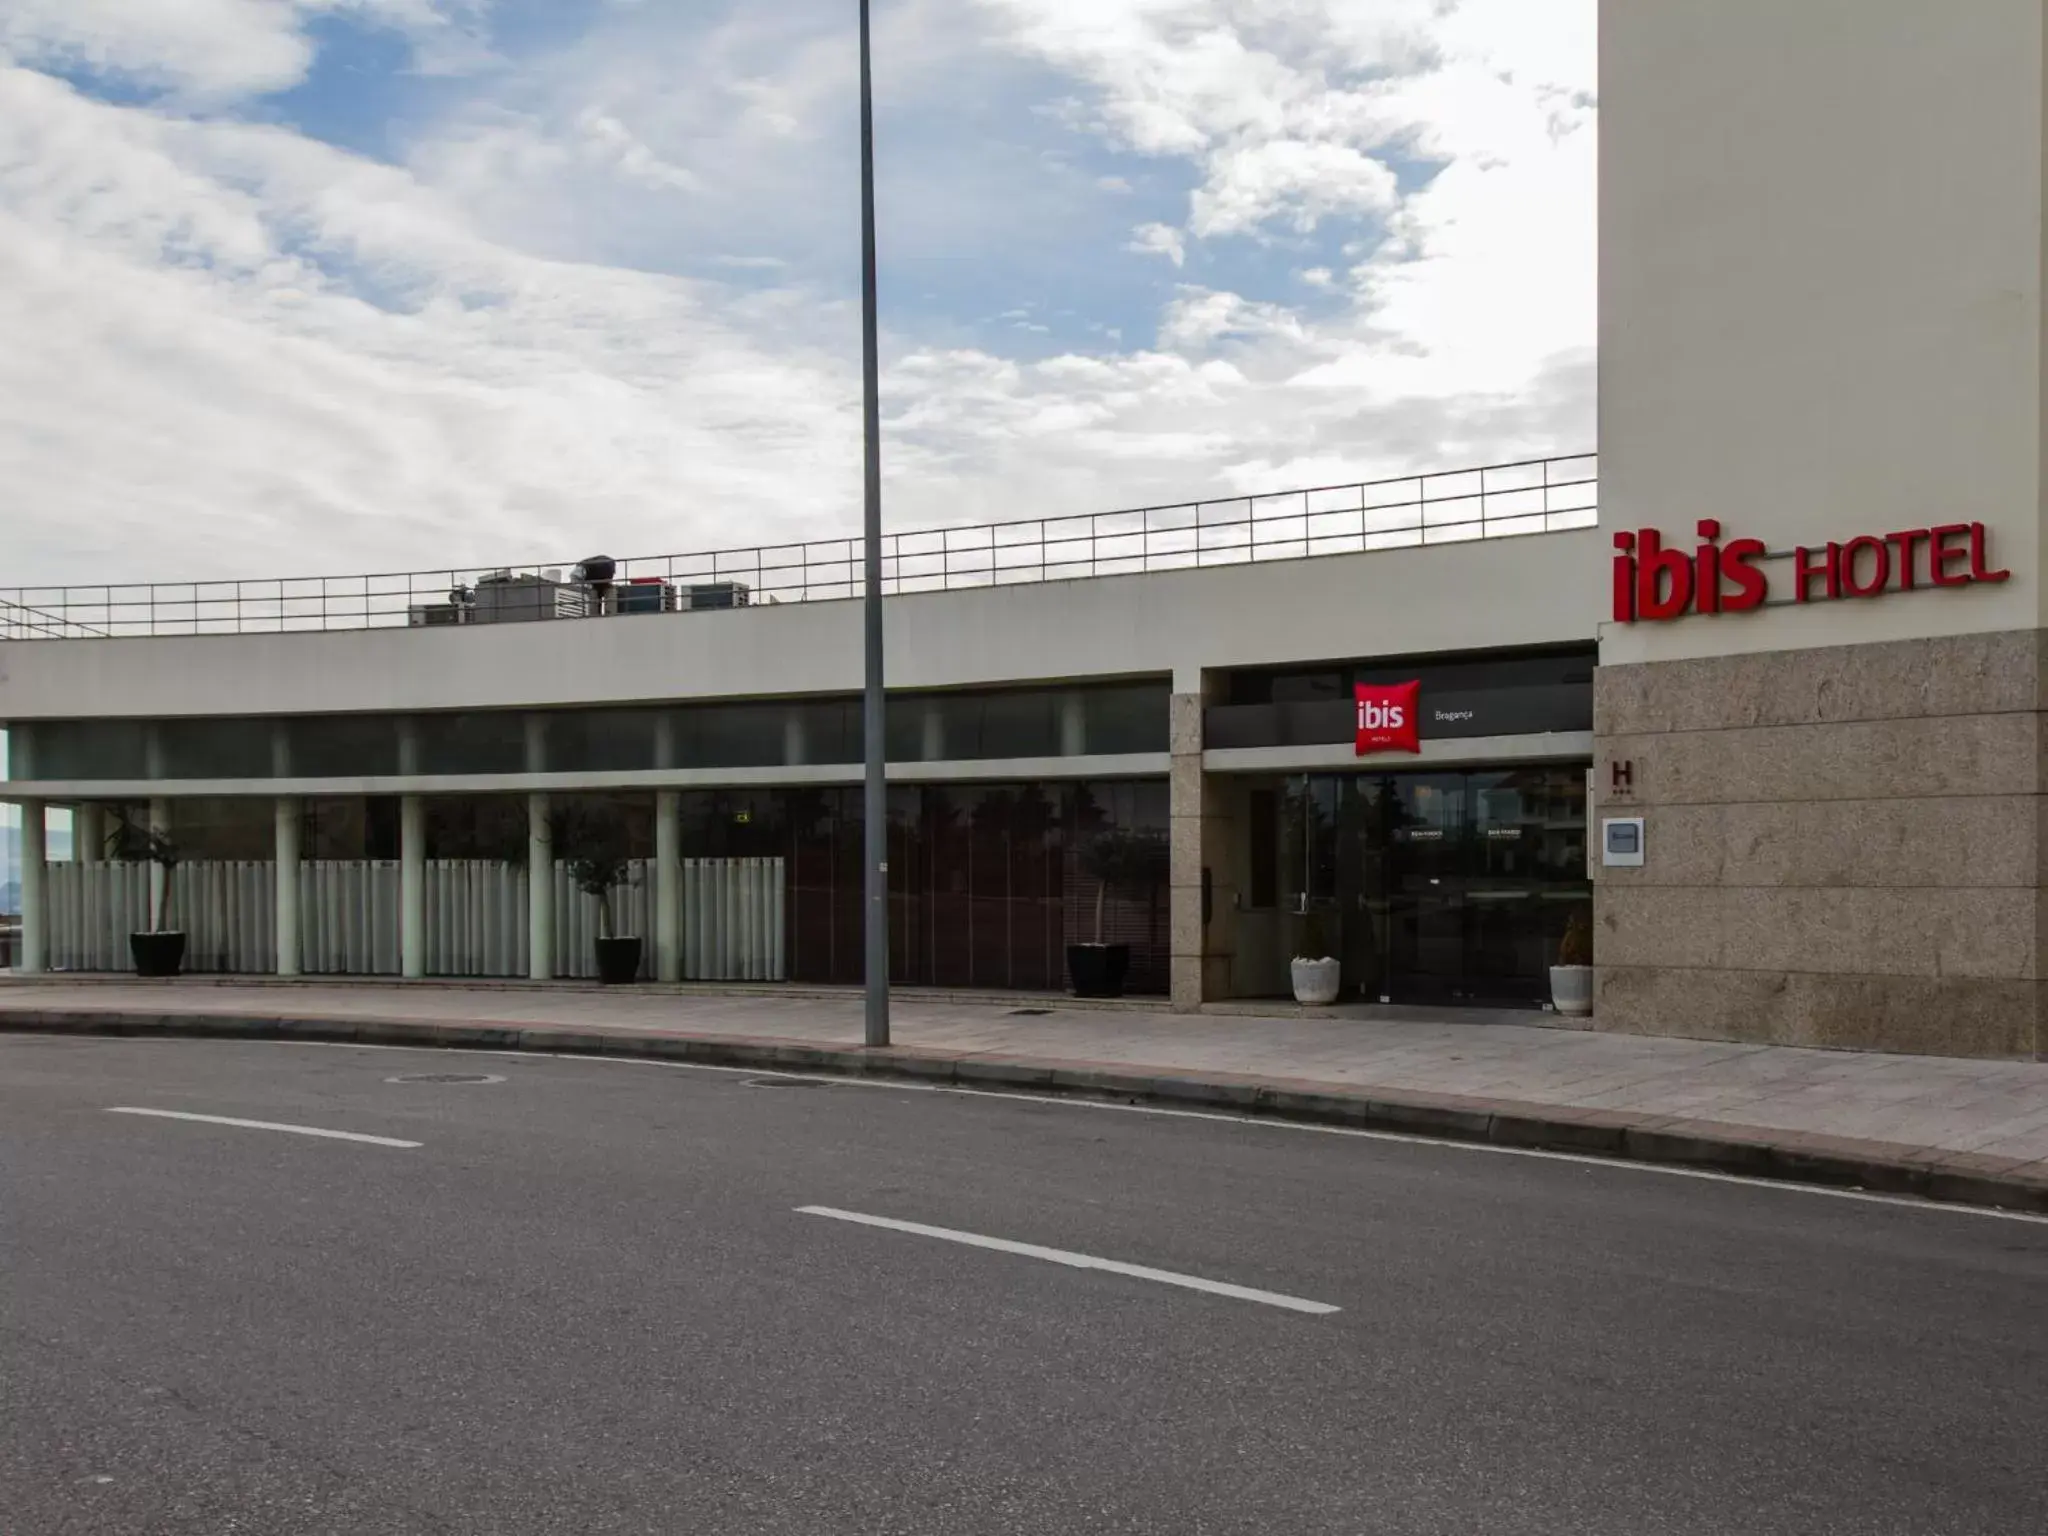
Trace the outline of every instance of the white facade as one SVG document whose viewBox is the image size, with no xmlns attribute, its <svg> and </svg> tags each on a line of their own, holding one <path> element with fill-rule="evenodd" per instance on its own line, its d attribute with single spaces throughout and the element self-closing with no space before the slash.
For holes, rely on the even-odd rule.
<svg viewBox="0 0 2048 1536">
<path fill-rule="evenodd" d="M 885 603 L 889 687 L 899 691 L 1145 676 L 1174 678 L 1177 692 L 1196 692 L 1204 670 L 1347 657 L 1521 647 L 1587 641 L 1602 589 L 1597 532 L 1587 529 L 1310 558 L 904 595 Z M 859 691 L 862 675 L 860 604 L 835 601 L 755 606 L 729 611 L 436 628 L 0 642 L 0 719 L 265 715 L 567 707 L 595 704 L 808 696 Z"/>
<path fill-rule="evenodd" d="M 2044 623 L 2044 328 L 2044 8 L 2040 0 L 1609 0 L 1601 6 L 1600 520 L 1608 533 L 1652 527 L 1689 546 L 1699 519 L 1720 520 L 1728 538 L 1755 535 L 1777 551 L 1942 524 L 1983 522 L 2009 582 L 1946 591 L 1923 589 L 1868 600 L 1778 604 L 1739 616 L 1601 626 L 1603 665 L 2039 627 Z M 1773 597 L 1792 594 L 1791 561 L 1773 563 Z"/>
</svg>

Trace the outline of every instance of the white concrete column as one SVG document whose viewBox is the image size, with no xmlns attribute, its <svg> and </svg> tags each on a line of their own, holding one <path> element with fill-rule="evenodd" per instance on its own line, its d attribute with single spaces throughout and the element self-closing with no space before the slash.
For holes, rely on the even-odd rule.
<svg viewBox="0 0 2048 1536">
<path fill-rule="evenodd" d="M 665 711 L 656 716 L 654 738 L 654 766 L 658 769 L 672 769 L 677 766 L 677 742 L 676 721 L 673 712 Z"/>
<path fill-rule="evenodd" d="M 401 776 L 417 776 L 421 771 L 419 720 L 415 717 L 406 716 L 400 718 L 397 724 L 398 734 L 398 771 Z"/>
<path fill-rule="evenodd" d="M 539 713 L 529 713 L 524 716 L 524 770 L 529 773 L 542 773 L 547 771 L 547 717 Z"/>
<path fill-rule="evenodd" d="M 658 980 L 672 983 L 681 979 L 682 964 L 681 933 L 682 917 L 680 793 L 676 791 L 659 791 L 656 798 L 656 914 L 655 955 Z"/>
<path fill-rule="evenodd" d="M 106 853 L 107 826 L 105 808 L 96 803 L 84 803 L 75 808 L 73 815 L 73 857 L 79 863 L 99 863 L 104 861 Z"/>
<path fill-rule="evenodd" d="M 39 974 L 47 970 L 49 931 L 46 822 L 46 805 L 38 800 L 20 805 L 21 919 L 19 968 L 23 974 Z"/>
<path fill-rule="evenodd" d="M 152 721 L 146 724 L 144 730 L 145 777 L 152 781 L 158 781 L 168 777 L 160 723 Z"/>
<path fill-rule="evenodd" d="M 169 893 L 167 882 L 168 871 L 159 863 L 151 859 L 149 865 L 150 919 L 155 923 L 161 923 Z M 160 797 L 151 799 L 148 808 L 148 826 L 151 831 L 167 835 L 171 834 L 171 812 L 169 800 Z M 182 914 L 172 913 L 172 917 L 181 925 L 184 920 Z M 150 733 L 151 742 L 156 740 L 156 733 L 153 726 Z"/>
<path fill-rule="evenodd" d="M 927 762 L 945 761 L 944 717 L 939 700 L 932 700 L 925 703 L 922 719 L 921 740 L 921 760 Z"/>
<path fill-rule="evenodd" d="M 529 831 L 529 975 L 532 980 L 548 980 L 554 978 L 555 921 L 554 902 L 554 855 L 550 817 L 550 798 L 545 792 L 528 795 Z"/>
<path fill-rule="evenodd" d="M 296 797 L 280 796 L 275 800 L 275 906 L 276 974 L 282 977 L 299 977 L 302 967 L 300 892 L 302 801 Z"/>
<path fill-rule="evenodd" d="M 274 720 L 270 728 L 270 753 L 272 778 L 289 779 L 292 775 L 291 745 L 287 722 L 283 720 Z"/>
<path fill-rule="evenodd" d="M 783 727 L 783 762 L 785 766 L 800 766 L 805 764 L 809 759 L 806 723 L 803 705 L 792 705 L 784 712 Z"/>
<path fill-rule="evenodd" d="M 401 797 L 401 972 L 405 979 L 419 979 L 426 975 L 425 868 L 426 838 L 424 797 L 411 793 Z"/>
<path fill-rule="evenodd" d="M 1077 691 L 1062 694 L 1060 700 L 1060 751 L 1062 756 L 1075 757 L 1087 755 L 1086 733 L 1085 696 Z"/>
</svg>

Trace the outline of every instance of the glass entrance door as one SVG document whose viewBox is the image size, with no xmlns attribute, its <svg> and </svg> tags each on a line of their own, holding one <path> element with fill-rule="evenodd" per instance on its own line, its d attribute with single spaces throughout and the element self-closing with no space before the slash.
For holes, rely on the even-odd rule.
<svg viewBox="0 0 2048 1536">
<path fill-rule="evenodd" d="M 1387 995 L 1396 1000 L 1439 1002 L 1459 1001 L 1468 987 L 1470 851 L 1467 775 L 1459 774 L 1415 774 L 1388 778 L 1383 789 L 1389 798 L 1383 866 L 1387 912 Z"/>
<path fill-rule="evenodd" d="M 1290 784 L 1284 835 L 1299 852 L 1284 861 L 1297 919 L 1313 921 L 1338 948 L 1346 1000 L 1535 1006 L 1548 996 L 1548 967 L 1571 911 L 1591 899 L 1585 864 L 1586 810 L 1584 768 L 1544 766 L 1486 771 L 1301 776 Z"/>
</svg>

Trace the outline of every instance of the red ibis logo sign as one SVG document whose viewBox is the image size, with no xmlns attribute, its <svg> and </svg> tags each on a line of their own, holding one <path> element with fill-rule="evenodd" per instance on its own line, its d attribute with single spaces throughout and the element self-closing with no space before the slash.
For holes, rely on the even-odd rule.
<svg viewBox="0 0 2048 1536">
<path fill-rule="evenodd" d="M 1792 601 L 1797 603 L 1878 596 L 1921 586 L 1954 587 L 2007 581 L 2011 572 L 1990 566 L 1984 523 L 1937 525 L 1774 553 L 1758 538 L 1738 538 L 1722 543 L 1722 524 L 1709 518 L 1698 523 L 1696 548 L 1667 547 L 1658 529 L 1616 532 L 1612 573 L 1612 612 L 1616 622 L 1665 621 L 1686 615 L 1745 611 L 1765 605 L 1772 593 L 1765 561 L 1788 558 L 1794 563 Z"/>
<path fill-rule="evenodd" d="M 1356 753 L 1360 756 L 1384 752 L 1419 753 L 1419 680 L 1392 685 L 1359 683 L 1355 687 L 1357 732 Z"/>
</svg>

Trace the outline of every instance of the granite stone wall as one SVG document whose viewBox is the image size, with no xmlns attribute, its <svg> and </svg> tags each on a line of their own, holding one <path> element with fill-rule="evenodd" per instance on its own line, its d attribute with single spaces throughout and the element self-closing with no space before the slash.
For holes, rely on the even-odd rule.
<svg viewBox="0 0 2048 1536">
<path fill-rule="evenodd" d="M 2033 630 L 1605 667 L 1596 673 L 1596 814 L 1646 817 L 1645 866 L 1597 872 L 1595 1027 L 1614 1031 L 1965 1056 L 2028 1057 L 2048 1051 L 2042 1020 L 2044 941 L 2042 804 L 2044 632 Z M 1630 765 L 1630 786 L 1616 790 L 1615 764 Z"/>
</svg>

